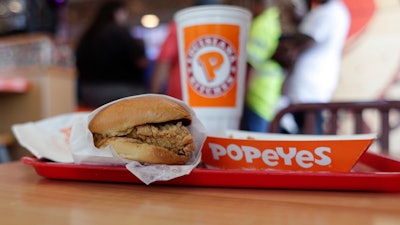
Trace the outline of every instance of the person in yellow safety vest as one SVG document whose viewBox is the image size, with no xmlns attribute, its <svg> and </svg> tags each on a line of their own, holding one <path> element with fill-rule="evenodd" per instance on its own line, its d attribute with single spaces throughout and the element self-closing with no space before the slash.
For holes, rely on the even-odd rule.
<svg viewBox="0 0 400 225">
<path fill-rule="evenodd" d="M 279 101 L 281 94 L 281 90 L 284 79 L 284 71 L 278 62 L 272 59 L 276 49 L 279 44 L 279 39 L 281 35 L 280 13 L 278 8 L 269 0 L 253 0 L 254 11 L 253 12 L 254 18 L 251 25 L 249 33 L 249 39 L 247 45 L 248 62 L 250 67 L 249 71 L 248 84 L 245 99 L 245 104 L 242 121 L 242 125 L 241 129 L 250 131 L 267 132 L 270 121 L 274 118 L 275 113 L 275 109 Z"/>
</svg>

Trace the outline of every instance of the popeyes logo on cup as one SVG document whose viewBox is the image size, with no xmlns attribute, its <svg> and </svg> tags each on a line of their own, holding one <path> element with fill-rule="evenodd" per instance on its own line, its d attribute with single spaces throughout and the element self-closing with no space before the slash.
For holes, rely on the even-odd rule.
<svg viewBox="0 0 400 225">
<path fill-rule="evenodd" d="M 267 169 L 290 170 L 315 171 L 326 171 L 349 172 L 351 169 L 373 141 L 373 139 L 347 140 L 267 140 L 239 139 L 215 137 L 209 136 L 204 143 L 202 151 L 202 160 L 205 165 L 212 168 L 231 169 Z"/>
<path fill-rule="evenodd" d="M 186 60 L 186 73 L 187 75 L 186 84 L 188 88 L 189 105 L 194 106 L 203 106 L 234 107 L 236 103 L 238 72 L 239 37 L 240 27 L 236 25 L 220 25 L 209 24 L 207 25 L 201 25 L 186 27 L 183 32 L 186 40 L 185 46 Z M 203 100 L 207 97 L 207 101 Z"/>
</svg>

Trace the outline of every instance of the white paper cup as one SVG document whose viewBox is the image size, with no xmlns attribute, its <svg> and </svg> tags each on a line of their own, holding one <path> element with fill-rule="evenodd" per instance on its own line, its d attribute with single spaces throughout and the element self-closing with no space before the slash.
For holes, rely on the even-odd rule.
<svg viewBox="0 0 400 225">
<path fill-rule="evenodd" d="M 237 6 L 219 5 L 208 5 L 206 6 L 196 6 L 183 9 L 177 12 L 174 17 L 177 26 L 182 92 L 183 99 L 195 112 L 197 116 L 204 125 L 209 133 L 216 133 L 226 129 L 238 129 L 240 124 L 244 99 L 247 53 L 246 55 L 246 46 L 248 34 L 248 30 L 251 20 L 251 14 L 249 10 Z"/>
</svg>

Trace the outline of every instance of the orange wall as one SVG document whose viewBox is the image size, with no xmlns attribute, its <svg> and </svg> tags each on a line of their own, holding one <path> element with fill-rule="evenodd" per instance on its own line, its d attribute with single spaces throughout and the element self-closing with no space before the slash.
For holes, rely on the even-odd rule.
<svg viewBox="0 0 400 225">
<path fill-rule="evenodd" d="M 400 100 L 400 84 L 398 81 L 400 78 L 400 21 L 400 6 L 400 2 L 395 0 L 344 0 L 350 11 L 352 18 L 352 23 L 349 38 L 347 42 L 343 56 L 341 72 L 341 79 L 333 100 L 335 101 L 346 100 L 374 100 L 381 99 Z"/>
<path fill-rule="evenodd" d="M 347 6 L 350 12 L 351 18 L 351 25 L 349 33 L 350 38 L 360 33 L 367 25 L 374 13 L 375 9 L 375 4 L 374 0 L 343 0 L 344 2 Z"/>
</svg>

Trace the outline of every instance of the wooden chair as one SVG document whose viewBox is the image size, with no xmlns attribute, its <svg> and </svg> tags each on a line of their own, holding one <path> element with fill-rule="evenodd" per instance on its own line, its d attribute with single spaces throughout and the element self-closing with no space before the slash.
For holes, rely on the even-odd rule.
<svg viewBox="0 0 400 225">
<path fill-rule="evenodd" d="M 271 123 L 269 128 L 269 132 L 274 133 L 279 133 L 281 129 L 281 119 L 287 114 L 298 112 L 305 112 L 305 126 L 302 134 L 315 134 L 314 125 L 315 124 L 316 112 L 322 109 L 323 111 L 324 123 L 324 134 L 348 134 L 373 133 L 377 133 L 378 137 L 377 140 L 380 150 L 388 154 L 390 147 L 390 138 L 391 134 L 396 128 L 400 126 L 400 101 L 365 101 L 361 102 L 342 102 L 320 103 L 292 104 L 278 112 L 275 118 Z M 345 127 L 347 127 L 347 133 L 345 133 Z"/>
</svg>

